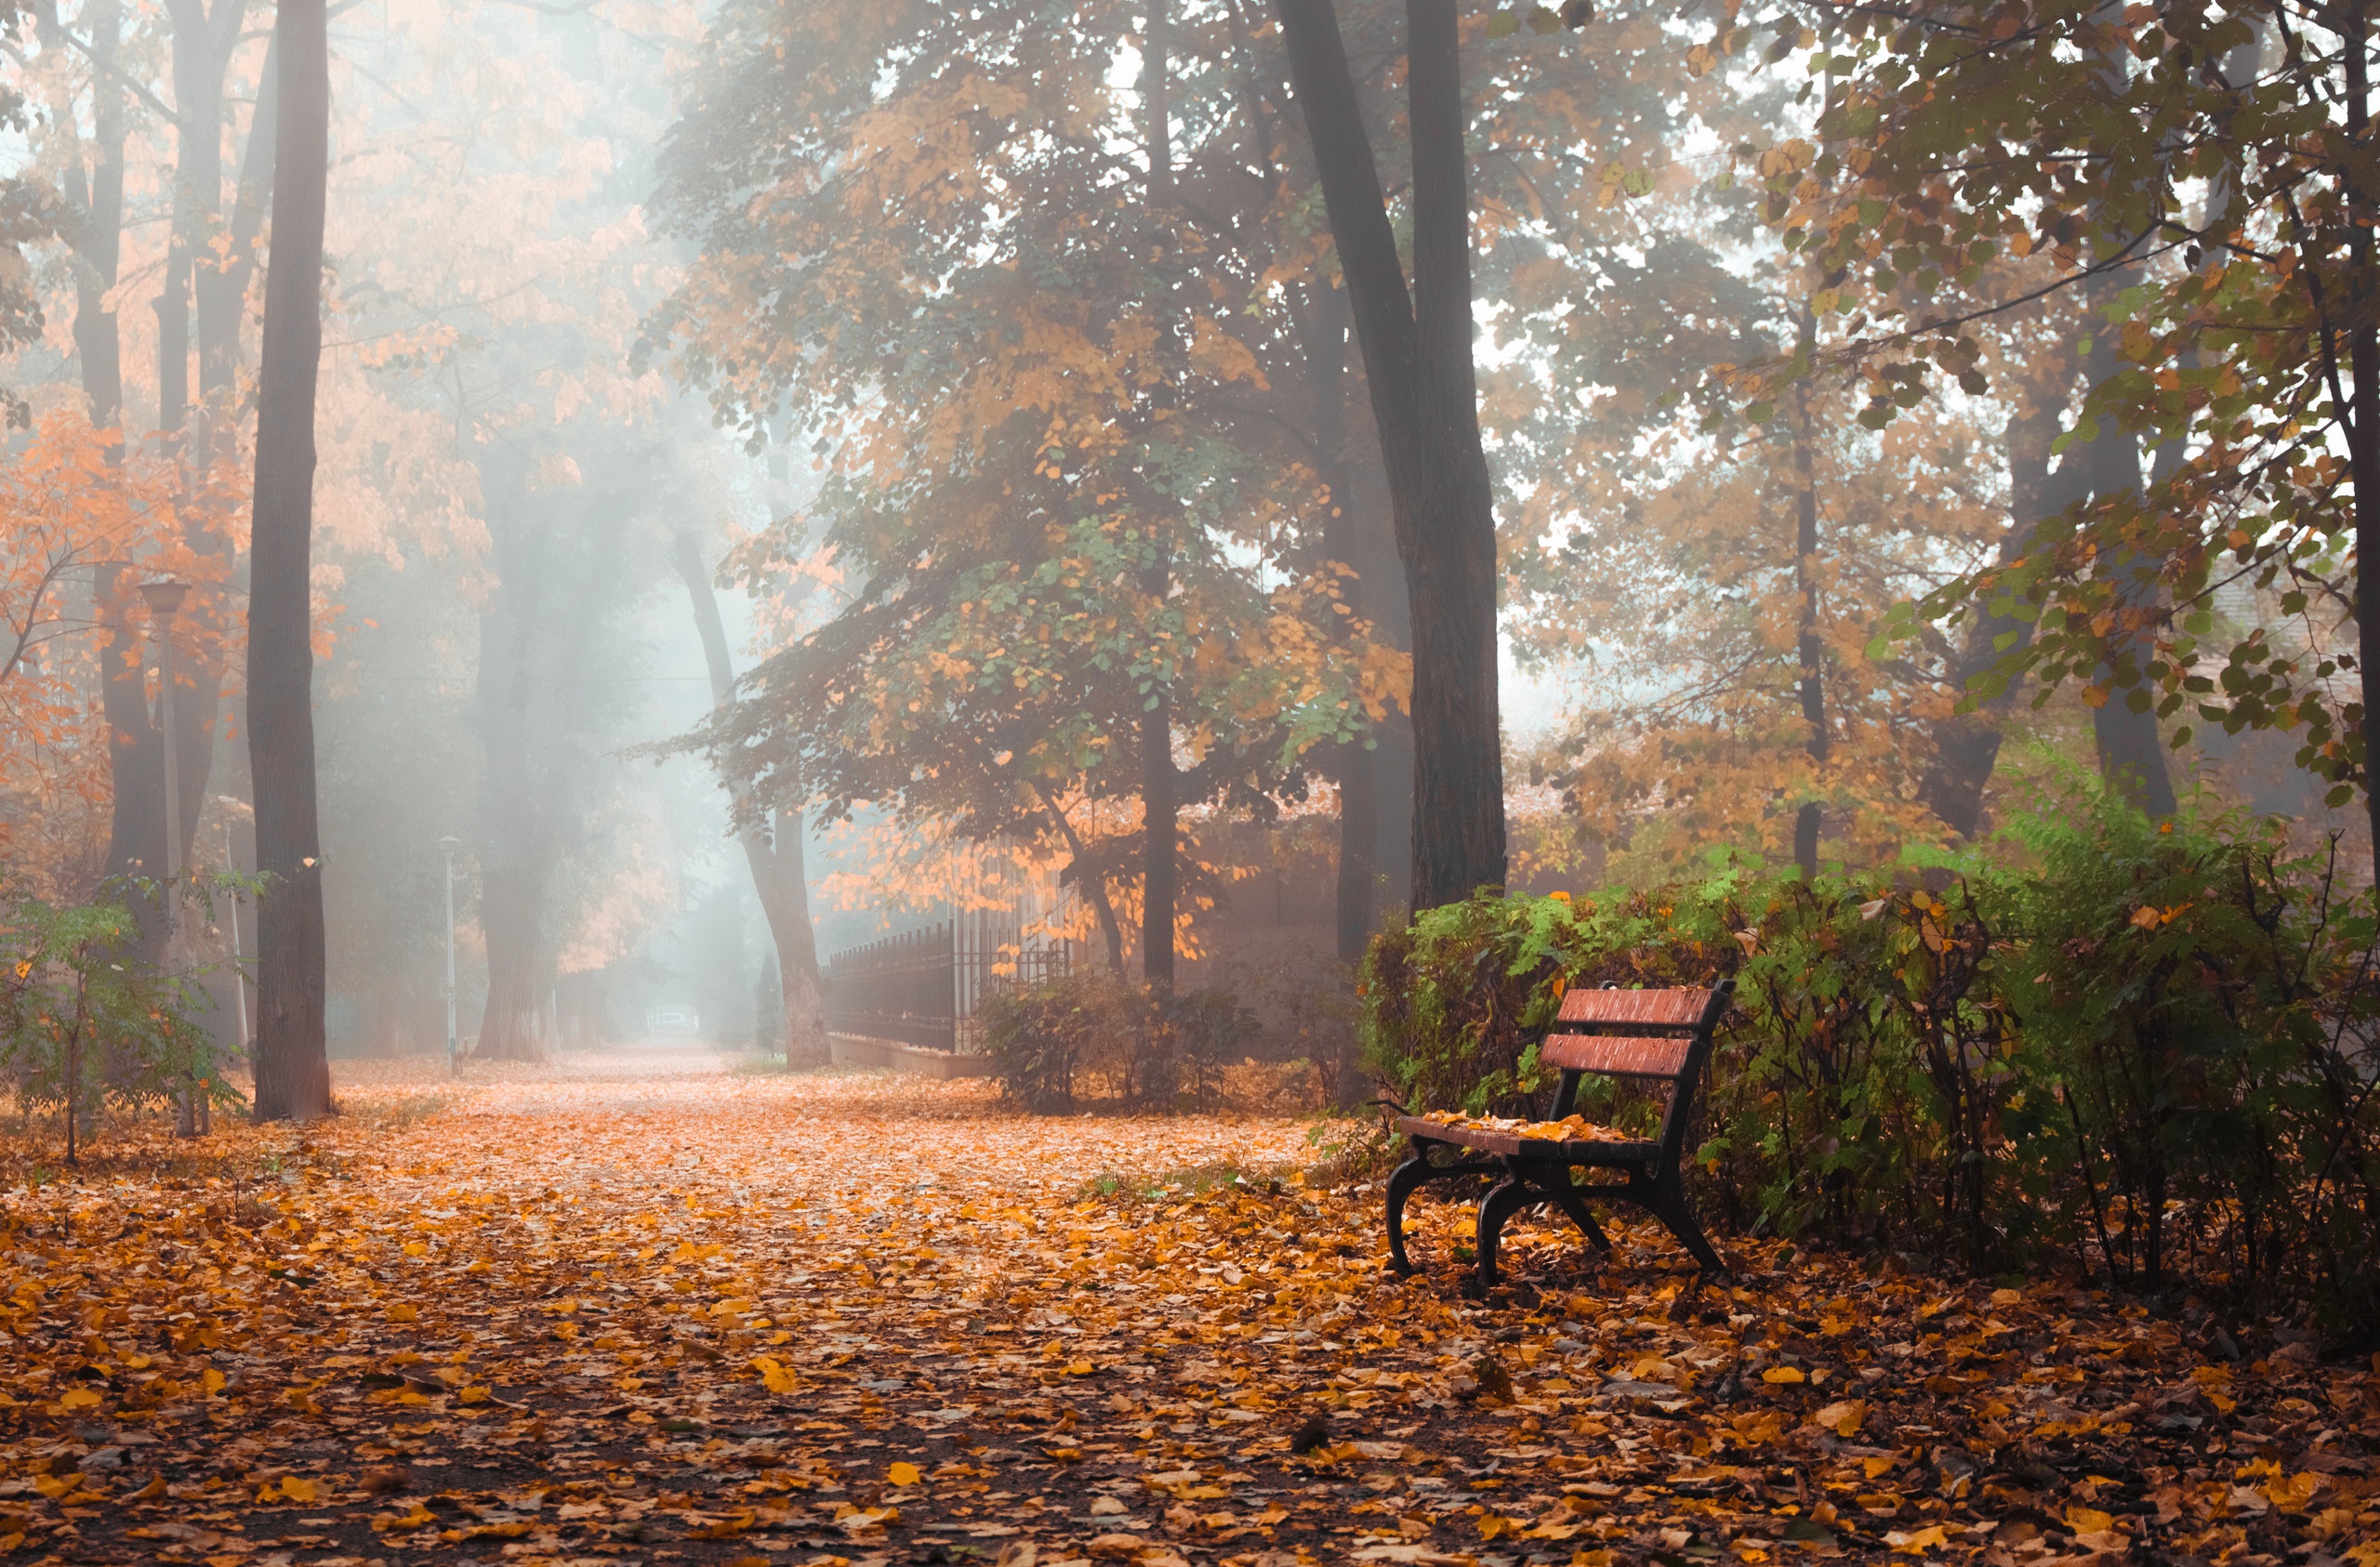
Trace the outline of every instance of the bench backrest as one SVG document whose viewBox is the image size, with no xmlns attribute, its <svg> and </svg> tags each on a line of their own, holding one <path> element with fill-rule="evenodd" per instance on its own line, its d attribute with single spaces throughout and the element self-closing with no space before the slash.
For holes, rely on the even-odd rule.
<svg viewBox="0 0 2380 1567">
<path fill-rule="evenodd" d="M 1648 990 L 1576 989 L 1565 994 L 1557 1018 L 1540 1047 L 1540 1060 L 1563 1070 L 1554 1118 L 1566 1116 L 1573 1111 L 1580 1076 L 1585 1073 L 1669 1083 L 1672 1088 L 1660 1135 L 1662 1162 L 1673 1168 L 1691 1117 L 1693 1097 L 1711 1050 L 1712 1032 L 1731 1004 L 1735 981 L 1726 979 L 1714 987 Z"/>
</svg>

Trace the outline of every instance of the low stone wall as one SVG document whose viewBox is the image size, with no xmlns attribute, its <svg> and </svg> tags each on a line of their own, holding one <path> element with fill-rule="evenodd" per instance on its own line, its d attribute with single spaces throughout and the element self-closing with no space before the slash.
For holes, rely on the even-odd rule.
<svg viewBox="0 0 2380 1567">
<path fill-rule="evenodd" d="M 893 1041 L 840 1034 L 829 1034 L 830 1057 L 834 1064 L 897 1070 L 945 1080 L 993 1075 L 990 1057 L 979 1054 L 959 1054 L 911 1046 Z"/>
</svg>

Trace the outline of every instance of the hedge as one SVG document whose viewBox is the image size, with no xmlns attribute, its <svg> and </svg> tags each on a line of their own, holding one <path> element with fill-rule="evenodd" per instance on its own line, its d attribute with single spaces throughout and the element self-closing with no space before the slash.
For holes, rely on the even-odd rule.
<svg viewBox="0 0 2380 1567">
<path fill-rule="evenodd" d="M 1739 999 L 1716 1042 L 1696 1177 L 1704 1208 L 1742 1231 L 1953 1256 L 1982 1271 L 2074 1268 L 2142 1291 L 2184 1286 L 2306 1304 L 2331 1333 L 2371 1341 L 2380 1326 L 2380 1060 L 2373 894 L 2340 882 L 2335 856 L 2293 854 L 2281 823 L 2228 814 L 2150 821 L 2110 792 L 2088 790 L 2064 809 L 2022 816 L 1977 852 L 1926 865 L 1814 879 L 1730 863 L 1673 884 L 1578 897 L 1484 895 L 1435 910 L 1375 942 L 1360 978 L 1367 1059 L 1393 1093 L 1415 1108 L 1540 1113 L 1554 1079 L 1533 1045 L 1568 985 L 1707 983 L 1732 973 Z M 1610 1099 L 1612 1115 L 1649 1114 Z"/>
</svg>

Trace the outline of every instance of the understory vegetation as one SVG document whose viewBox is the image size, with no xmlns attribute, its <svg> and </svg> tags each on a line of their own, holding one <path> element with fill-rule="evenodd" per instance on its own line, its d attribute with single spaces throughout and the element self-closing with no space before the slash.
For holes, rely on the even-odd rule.
<svg viewBox="0 0 2380 1567">
<path fill-rule="evenodd" d="M 73 1162 L 99 1116 L 134 1114 L 196 1095 L 229 1105 L 239 1100 L 218 1073 L 216 1039 L 198 1019 L 205 1000 L 199 982 L 207 968 L 167 971 L 141 955 L 141 927 L 133 906 L 139 888 L 118 882 L 92 903 L 60 907 L 24 892 L 0 899 L 0 1085 L 21 1115 L 56 1114 L 62 1153 Z"/>
<path fill-rule="evenodd" d="M 1692 878 L 1593 895 L 1482 896 L 1437 909 L 1375 944 L 1363 971 L 1365 1038 L 1376 1071 L 1412 1107 L 1541 1113 L 1556 1078 L 1537 1050 L 1567 987 L 1704 984 L 1732 974 L 1738 997 L 1712 1052 L 1694 1176 L 1702 1210 L 1742 1231 L 1833 1246 L 1924 1251 L 1982 1271 L 2061 1271 L 2149 1293 L 2183 1288 L 2310 1308 L 2326 1331 L 2361 1341 L 2380 1328 L 2380 1131 L 2371 893 L 2343 882 L 2333 856 L 2293 853 L 2280 823 L 2227 812 L 2151 820 L 2110 791 L 2083 788 L 2073 800 L 2012 818 L 1996 844 L 1916 870 L 1797 876 L 1722 861 Z M 1623 1127 L 1649 1126 L 1650 1108 L 1620 1101 L 1607 1079 L 1581 1105 Z"/>
<path fill-rule="evenodd" d="M 1224 1073 L 1259 1033 L 1257 1018 L 1228 992 L 1218 987 L 1176 993 L 1161 986 L 1134 986 L 1104 969 L 1093 969 L 991 998 L 983 1014 L 985 1045 L 1006 1096 L 1037 1112 L 1066 1111 L 1091 1100 L 1155 1108 L 1213 1103 L 1222 1096 Z"/>
</svg>

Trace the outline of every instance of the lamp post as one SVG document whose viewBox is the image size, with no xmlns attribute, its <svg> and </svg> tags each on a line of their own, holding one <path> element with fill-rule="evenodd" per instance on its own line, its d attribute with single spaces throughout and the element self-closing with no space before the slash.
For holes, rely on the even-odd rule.
<svg viewBox="0 0 2380 1567">
<path fill-rule="evenodd" d="M 188 584 L 171 578 L 140 584 L 139 591 L 157 628 L 160 692 L 158 728 L 161 746 L 165 837 L 164 875 L 165 966 L 169 973 L 178 969 L 180 956 L 182 868 L 180 863 L 178 776 L 175 724 L 175 678 L 172 638 L 173 624 L 188 592 Z M 205 1092 L 195 1078 L 183 1094 L 177 1119 L 178 1136 L 198 1136 Z"/>
<path fill-rule="evenodd" d="M 444 993 L 446 1001 L 447 1033 L 450 1075 L 459 1075 L 456 963 L 454 884 L 455 857 L 464 845 L 458 838 L 448 835 L 438 841 L 444 857 L 446 932 Z"/>
<path fill-rule="evenodd" d="M 249 1045 L 249 1033 L 246 1002 L 246 976 L 242 967 L 243 956 L 238 898 L 234 893 L 230 911 L 232 970 L 238 1043 L 244 1052 Z M 232 824 L 227 820 L 225 823 L 226 855 L 226 871 L 235 870 Z"/>
<path fill-rule="evenodd" d="M 165 873 L 167 967 L 171 968 L 178 956 L 180 859 L 178 761 L 175 741 L 175 678 L 171 633 L 174 621 L 188 591 L 188 585 L 169 578 L 141 584 L 139 590 L 158 630 L 160 696 L 159 727 L 163 757 L 164 814 L 165 832 Z"/>
</svg>

